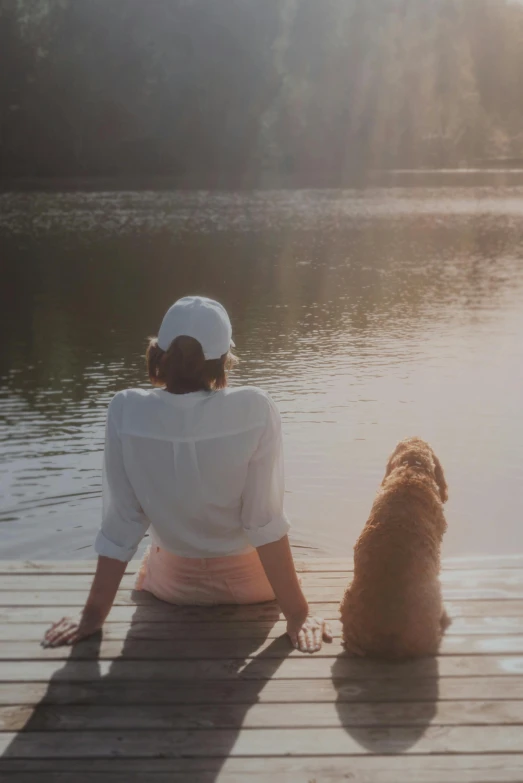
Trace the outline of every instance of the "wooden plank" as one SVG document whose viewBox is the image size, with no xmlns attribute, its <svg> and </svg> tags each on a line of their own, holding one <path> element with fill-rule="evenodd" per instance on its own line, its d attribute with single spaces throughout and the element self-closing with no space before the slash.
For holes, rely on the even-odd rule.
<svg viewBox="0 0 523 783">
<path fill-rule="evenodd" d="M 227 661 L 240 658 L 251 659 L 263 654 L 265 658 L 281 660 L 283 657 L 304 655 L 292 647 L 287 637 L 281 636 L 276 639 L 263 640 L 255 639 L 219 640 L 194 640 L 186 637 L 176 640 L 150 640 L 138 639 L 130 641 L 101 641 L 96 637 L 85 640 L 75 646 L 74 650 L 70 647 L 44 648 L 37 642 L 0 642 L 0 660 L 5 661 L 65 661 L 74 656 L 75 661 L 86 660 L 128 660 L 157 661 L 218 660 Z M 317 655 L 332 658 L 341 654 L 343 650 L 339 640 L 323 647 Z"/>
<path fill-rule="evenodd" d="M 286 632 L 286 621 L 280 620 L 275 623 L 267 622 L 197 622 L 191 623 L 190 638 L 195 640 L 202 639 L 253 639 L 276 638 Z M 187 624 L 182 621 L 172 621 L 160 622 L 138 621 L 139 622 L 105 623 L 103 634 L 104 640 L 119 641 L 127 639 L 174 639 L 187 636 Z M 49 623 L 20 623 L 16 624 L 0 622 L 0 639 L 7 641 L 40 641 L 49 627 Z M 341 626 L 338 620 L 332 620 L 332 624 L 339 636 Z M 510 617 L 506 628 L 510 627 Z"/>
<path fill-rule="evenodd" d="M 293 648 L 284 633 L 274 638 L 231 638 L 197 639 L 180 630 L 180 636 L 167 639 L 130 638 L 116 641 L 104 638 L 101 642 L 98 637 L 87 639 L 76 645 L 73 653 L 71 647 L 44 648 L 38 641 L 0 641 L 0 660 L 66 660 L 73 656 L 77 660 L 92 660 L 96 659 L 113 660 L 129 659 L 140 660 L 175 660 L 253 658 L 262 654 L 268 658 L 281 658 L 283 654 L 298 658 L 303 654 Z M 499 636 L 452 636 L 444 637 L 439 655 L 498 655 L 523 654 L 523 635 Z M 332 642 L 323 645 L 321 650 L 315 653 L 315 657 L 336 658 L 345 652 L 338 636 Z"/>
<path fill-rule="evenodd" d="M 37 591 L 20 591 L 15 593 L 8 591 L 0 591 L 0 606 L 12 607 L 25 606 L 42 606 L 83 607 L 87 596 L 86 590 L 72 591 Z M 154 597 L 145 592 L 135 592 L 130 590 L 122 589 L 116 594 L 115 605 L 148 605 L 155 601 Z"/>
<path fill-rule="evenodd" d="M 241 622 L 233 620 L 227 622 L 191 622 L 190 635 L 191 639 L 247 639 L 276 638 L 286 632 L 286 622 L 282 620 L 275 621 Z M 105 640 L 120 641 L 128 638 L 139 639 L 174 639 L 187 635 L 187 622 L 170 619 L 163 622 L 144 620 L 124 622 L 107 622 L 104 627 L 103 635 Z M 523 617 L 501 617 L 455 618 L 445 633 L 445 638 L 456 636 L 507 636 L 523 634 Z M 49 627 L 49 622 L 14 622 L 0 621 L 0 639 L 4 641 L 40 641 Z M 341 636 L 341 622 L 337 619 L 330 619 L 331 632 L 336 636 Z M 52 616 L 56 620 L 56 610 Z"/>
<path fill-rule="evenodd" d="M 442 565 L 445 570 L 451 570 L 495 568 L 523 568 L 523 554 L 507 554 L 505 555 L 478 555 L 464 556 L 446 557 L 442 558 Z M 320 562 L 322 558 L 317 558 Z"/>
<path fill-rule="evenodd" d="M 173 621 L 188 623 L 217 622 L 224 623 L 232 622 L 253 623 L 282 620 L 283 616 L 274 603 L 246 606 L 188 607 L 175 606 L 153 599 L 146 605 L 138 607 L 132 604 L 113 606 L 105 625 L 117 622 L 139 622 L 143 621 L 162 623 Z M 493 622 L 499 616 L 505 618 L 523 617 L 523 601 L 519 600 L 495 601 L 480 600 L 476 601 L 446 601 L 445 606 L 451 618 L 486 618 Z M 51 623 L 65 615 L 73 615 L 82 607 L 58 606 L 22 607 L 0 607 L 0 623 L 28 623 L 32 622 Z M 313 608 L 314 613 L 330 620 L 339 619 L 339 601 L 314 603 Z"/>
<path fill-rule="evenodd" d="M 420 755 L 439 753 L 519 753 L 523 745 L 523 725 L 511 726 L 490 726 L 488 731 L 482 726 L 358 728 L 350 731 L 341 727 L 329 728 L 214 730 L 116 732 L 106 731 L 8 733 L 0 734 L 0 752 L 12 758 L 102 758 L 126 756 L 136 758 L 210 757 L 283 755 L 294 756 L 313 755 L 317 757 L 334 755 L 391 754 L 403 753 Z"/>
<path fill-rule="evenodd" d="M 0 682 L 0 706 L 37 705 L 43 700 L 49 705 L 128 705 L 219 704 L 251 704 L 258 703 L 278 704 L 287 703 L 300 704 L 337 702 L 350 703 L 468 700 L 523 700 L 523 675 L 515 676 L 415 678 L 410 679 L 406 677 L 332 680 L 328 679 L 301 679 L 260 681 L 238 679 L 224 682 L 200 680 L 188 683 L 172 681 L 136 680 L 127 681 L 111 677 L 97 677 L 96 671 L 92 678 L 78 682 L 62 682 L 57 678 L 51 682 Z"/>
<path fill-rule="evenodd" d="M 57 574 L 80 575 L 94 575 L 96 568 L 96 560 L 58 561 L 34 561 L 0 560 L 0 575 L 18 574 L 23 575 L 53 575 Z M 300 573 L 320 573 L 324 572 L 339 573 L 349 573 L 353 571 L 353 558 L 312 558 L 304 560 L 294 557 L 295 569 Z M 126 574 L 136 575 L 140 567 L 140 560 L 133 560 L 127 564 Z M 501 567 L 497 560 L 493 560 L 491 568 Z M 515 563 L 512 567 L 523 567 L 523 557 L 519 565 Z M 482 564 L 478 567 L 484 568 L 486 564 Z M 461 568 L 468 568 L 465 563 Z"/>
<path fill-rule="evenodd" d="M 389 703 L 320 703 L 297 706 L 292 703 L 281 704 L 191 705 L 180 704 L 162 705 L 134 705 L 131 711 L 128 706 L 100 705 L 91 706 L 75 705 L 57 707 L 53 705 L 0 707 L 0 731 L 15 732 L 137 730 L 243 729 L 278 728 L 307 728 L 428 726 L 491 725 L 523 725 L 523 701 L 452 701 L 436 702 L 423 702 Z"/>
<path fill-rule="evenodd" d="M 96 567 L 96 559 L 87 560 L 57 561 L 46 560 L 42 561 L 28 560 L 0 560 L 0 574 L 21 573 L 66 573 L 93 574 Z M 473 570 L 494 568 L 499 569 L 523 568 L 523 554 L 493 556 L 487 555 L 476 555 L 464 557 L 451 557 L 443 558 L 442 565 L 444 570 Z M 350 552 L 350 546 L 347 546 L 347 556 L 338 558 L 330 557 L 313 557 L 305 559 L 295 556 L 294 561 L 297 570 L 305 572 L 338 572 L 351 571 L 353 567 L 353 561 Z M 136 573 L 140 565 L 140 559 L 135 559 L 128 564 L 127 569 L 128 573 Z"/>
<path fill-rule="evenodd" d="M 176 606 L 155 599 L 144 606 L 138 607 L 132 604 L 121 606 L 113 606 L 106 623 L 138 621 L 143 618 L 148 621 L 161 623 L 174 620 L 185 623 L 213 621 L 226 622 L 236 621 L 245 622 L 276 621 L 284 617 L 275 603 L 246 606 L 216 606 L 212 607 Z M 36 621 L 52 623 L 63 616 L 75 614 L 81 607 L 68 607 L 59 605 L 46 607 L 0 607 L 0 622 L 7 622 L 15 624 Z M 339 602 L 321 604 L 322 609 L 333 617 L 339 617 Z M 523 607 L 523 601 L 517 607 Z"/>
<path fill-rule="evenodd" d="M 49 561 L 27 560 L 0 560 L 0 575 L 16 574 L 31 575 L 37 576 L 47 574 L 94 575 L 96 568 L 96 560 Z M 129 562 L 126 569 L 126 573 L 131 574 L 136 574 L 139 569 L 141 560 L 137 559 Z"/>
<path fill-rule="evenodd" d="M 466 655 L 470 654 L 483 655 L 508 654 L 523 654 L 523 635 L 511 635 L 507 636 L 495 635 L 480 635 L 464 636 L 445 634 L 440 649 L 440 655 Z"/>
<path fill-rule="evenodd" d="M 96 560 L 58 561 L 34 561 L 0 560 L 0 575 L 16 574 L 33 576 L 62 574 L 75 575 L 94 575 L 96 568 Z M 304 560 L 295 557 L 294 562 L 296 570 L 301 573 L 350 573 L 353 569 L 353 563 L 352 558 L 312 558 Z M 140 566 L 140 560 L 133 560 L 127 564 L 126 574 L 136 574 Z M 492 560 L 491 567 L 496 568 L 501 567 L 497 560 Z M 523 557 L 520 563 L 515 563 L 512 567 L 523 567 Z M 468 565 L 464 564 L 461 568 L 465 569 Z M 485 567 L 485 563 L 480 565 L 481 569 Z"/>
<path fill-rule="evenodd" d="M 87 595 L 87 590 L 80 590 L 64 589 L 63 591 L 39 590 L 0 591 L 0 606 L 8 607 L 27 606 L 64 606 L 81 607 L 85 602 Z M 443 597 L 445 601 L 456 600 L 464 601 L 487 600 L 523 600 L 523 585 L 511 585 L 499 581 L 494 584 L 475 587 L 459 586 L 451 587 L 443 586 Z M 328 601 L 340 601 L 343 594 L 343 588 L 329 585 L 317 585 L 304 588 L 309 603 L 322 603 Z M 124 589 L 119 590 L 116 596 L 115 605 L 149 605 L 156 599 L 148 593 Z"/>
<path fill-rule="evenodd" d="M 503 590 L 513 588 L 523 595 L 523 569 L 485 569 L 480 571 L 462 570 L 448 571 L 441 573 L 441 581 L 444 590 L 475 590 L 482 589 Z M 39 591 L 51 592 L 64 591 L 88 591 L 92 582 L 92 576 L 87 574 L 53 574 L 31 573 L 29 574 L 8 574 L 1 577 L 0 584 L 0 592 L 5 591 L 19 592 L 24 591 L 34 592 Z M 301 573 L 301 581 L 303 588 L 315 591 L 319 588 L 332 587 L 332 593 L 343 591 L 350 582 L 350 573 L 316 573 Z M 130 573 L 123 576 L 121 588 L 127 590 L 133 590 L 137 575 Z"/>
<path fill-rule="evenodd" d="M 316 655 L 292 655 L 283 653 L 280 658 L 269 658 L 266 651 L 258 657 L 246 661 L 242 658 L 225 660 L 178 660 L 174 666 L 171 660 L 110 660 L 91 661 L 71 659 L 65 662 L 56 660 L 18 661 L 0 661 L 0 681 L 15 681 L 26 682 L 48 680 L 55 676 L 63 682 L 86 681 L 110 674 L 112 679 L 135 680 L 169 680 L 206 679 L 223 680 L 248 679 L 261 680 L 274 679 L 347 678 L 362 679 L 379 678 L 485 676 L 523 674 L 523 656 L 442 656 L 436 659 L 424 659 L 398 664 L 378 663 L 361 659 L 338 658 L 331 661 Z"/>
<path fill-rule="evenodd" d="M 123 758 L 66 760 L 62 759 L 0 759 L 0 781 L 8 783 L 113 783 L 208 783 L 265 783 L 272 778 L 278 783 L 339 783 L 350 779 L 351 783 L 429 783 L 517 783 L 523 779 L 523 754 L 480 754 L 462 755 L 427 755 L 422 757 L 415 755 L 377 756 L 331 756 L 326 758 L 298 757 L 281 757 L 210 759 L 167 758 L 127 759 Z"/>
</svg>

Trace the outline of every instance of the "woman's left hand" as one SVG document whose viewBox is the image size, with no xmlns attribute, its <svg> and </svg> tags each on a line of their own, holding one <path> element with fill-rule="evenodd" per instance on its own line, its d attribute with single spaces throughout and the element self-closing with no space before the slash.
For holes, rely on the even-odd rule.
<svg viewBox="0 0 523 783">
<path fill-rule="evenodd" d="M 332 633 L 329 624 L 322 618 L 308 616 L 303 623 L 294 623 L 290 619 L 287 623 L 287 632 L 294 647 L 302 652 L 307 652 L 312 653 L 320 650 L 323 641 L 332 642 Z"/>
<path fill-rule="evenodd" d="M 103 625 L 103 616 L 96 614 L 86 614 L 85 612 L 78 618 L 65 617 L 53 624 L 46 633 L 42 642 L 42 647 L 56 647 L 66 645 L 72 645 L 100 631 Z"/>
</svg>

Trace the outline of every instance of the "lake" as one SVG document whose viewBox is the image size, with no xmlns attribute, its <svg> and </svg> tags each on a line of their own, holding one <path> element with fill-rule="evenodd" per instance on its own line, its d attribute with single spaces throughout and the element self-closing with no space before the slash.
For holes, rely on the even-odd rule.
<svg viewBox="0 0 523 783">
<path fill-rule="evenodd" d="M 93 558 L 92 542 L 100 520 L 102 453 L 106 407 L 117 389 L 147 384 L 143 358 L 147 337 L 156 333 L 165 310 L 177 297 L 194 292 L 219 299 L 230 312 L 240 363 L 230 382 L 260 385 L 274 396 L 282 413 L 286 454 L 287 510 L 293 522 L 295 546 L 348 556 L 368 514 L 388 457 L 398 439 L 414 434 L 429 440 L 442 461 L 449 485 L 447 556 L 523 552 L 523 186 L 501 187 L 397 187 L 357 191 L 21 193 L 0 194 L 1 287 L 0 428 L 0 556 L 63 559 Z"/>
</svg>

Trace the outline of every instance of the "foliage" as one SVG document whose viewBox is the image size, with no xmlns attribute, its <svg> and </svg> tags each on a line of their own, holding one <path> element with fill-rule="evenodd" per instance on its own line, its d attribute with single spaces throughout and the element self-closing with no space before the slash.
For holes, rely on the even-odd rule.
<svg viewBox="0 0 523 783">
<path fill-rule="evenodd" d="M 184 0 L 0 0 L 0 49 L 4 66 L 0 71 L 0 174 L 4 176 L 172 176 L 182 184 L 210 187 L 260 184 L 333 185 L 348 183 L 370 169 L 388 167 L 453 166 L 486 158 L 523 157 L 523 102 L 519 99 L 523 72 L 523 5 L 505 0 Z"/>
</svg>

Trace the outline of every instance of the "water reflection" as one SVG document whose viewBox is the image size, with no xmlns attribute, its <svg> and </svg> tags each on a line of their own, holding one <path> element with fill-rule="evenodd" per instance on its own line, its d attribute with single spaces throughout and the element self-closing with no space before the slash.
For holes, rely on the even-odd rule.
<svg viewBox="0 0 523 783">
<path fill-rule="evenodd" d="M 278 401 L 284 417 L 289 511 L 302 538 L 339 553 L 350 549 L 366 517 L 387 456 L 397 440 L 414 432 L 433 442 L 445 465 L 451 491 L 447 551 L 454 554 L 504 552 L 523 548 L 521 479 L 523 444 L 521 419 L 523 320 L 523 189 L 390 189 L 364 193 L 322 192 L 229 194 L 179 193 L 0 194 L 0 234 L 3 245 L 1 307 L 4 323 L 0 361 L 0 479 L 2 490 L 0 540 L 5 556 L 88 556 L 99 513 L 101 452 L 106 404 L 117 389 L 145 383 L 142 356 L 145 336 L 156 332 L 163 311 L 176 297 L 193 291 L 221 299 L 231 312 L 241 362 L 233 381 L 264 385 Z"/>
</svg>

